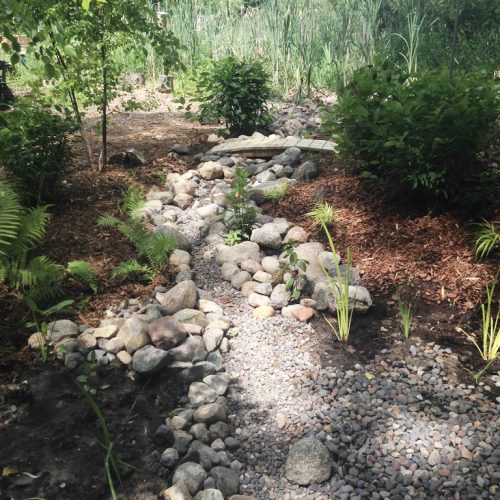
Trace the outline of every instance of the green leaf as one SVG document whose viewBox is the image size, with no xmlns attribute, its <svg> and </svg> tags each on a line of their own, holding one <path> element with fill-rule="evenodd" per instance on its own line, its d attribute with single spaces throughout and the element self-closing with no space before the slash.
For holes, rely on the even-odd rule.
<svg viewBox="0 0 500 500">
<path fill-rule="evenodd" d="M 82 0 L 82 8 L 86 11 L 88 11 L 90 6 L 90 1 L 92 0 Z"/>
<path fill-rule="evenodd" d="M 65 45 L 64 48 L 64 52 L 67 56 L 75 59 L 77 58 L 77 54 L 75 49 L 70 45 Z"/>
</svg>

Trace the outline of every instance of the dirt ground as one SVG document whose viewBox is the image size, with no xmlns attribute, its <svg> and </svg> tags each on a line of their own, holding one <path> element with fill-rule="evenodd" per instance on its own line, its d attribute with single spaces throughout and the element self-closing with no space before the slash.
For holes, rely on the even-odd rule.
<svg viewBox="0 0 500 500">
<path fill-rule="evenodd" d="M 477 371 L 482 361 L 456 327 L 477 327 L 478 306 L 483 298 L 485 285 L 491 281 L 498 269 L 498 261 L 476 262 L 464 220 L 452 214 L 411 214 L 389 203 L 356 178 L 340 174 L 334 157 L 320 157 L 321 176 L 317 181 L 299 184 L 279 206 L 269 205 L 264 209 L 270 214 L 284 216 L 306 227 L 309 223 L 298 214 L 306 213 L 320 197 L 332 203 L 339 218 L 333 232 L 341 254 L 346 255 L 348 249 L 374 299 L 374 309 L 365 316 L 354 318 L 351 345 L 341 346 L 332 340 L 331 332 L 322 318 L 315 319 L 316 341 L 323 365 L 334 364 L 348 368 L 363 359 L 371 359 L 383 349 L 389 349 L 394 356 L 402 355 L 397 304 L 399 297 L 410 299 L 414 316 L 413 336 L 425 342 L 437 342 L 457 352 L 462 368 L 457 369 L 457 378 L 470 384 L 470 377 L 463 367 Z M 74 380 L 77 374 L 68 372 L 57 359 L 45 365 L 25 346 L 29 331 L 23 326 L 29 318 L 21 301 L 0 293 L 0 471 L 0 498 L 19 499 L 41 496 L 52 499 L 107 499 L 109 495 L 103 471 L 104 452 L 98 441 L 98 428 L 95 416 Z M 126 241 L 113 231 L 98 228 L 94 222 L 102 213 L 115 213 L 122 193 L 129 185 L 141 185 L 146 192 L 153 185 L 159 185 L 162 173 L 185 170 L 194 166 L 189 158 L 175 158 L 168 155 L 173 143 L 185 143 L 193 153 L 207 150 L 206 138 L 213 128 L 188 121 L 174 103 L 160 94 L 160 107 L 152 111 L 123 112 L 117 107 L 111 118 L 109 137 L 109 154 L 133 147 L 147 156 L 148 165 L 132 169 L 112 165 L 102 175 L 86 167 L 82 143 L 75 140 L 75 166 L 55 207 L 45 242 L 39 251 L 62 263 L 76 259 L 86 259 L 97 269 L 101 282 L 99 294 L 91 297 L 75 284 L 68 286 L 65 296 L 77 300 L 74 320 L 94 326 L 103 317 L 106 308 L 127 298 L 144 297 L 157 285 L 172 282 L 168 273 L 150 284 L 108 283 L 109 270 L 120 261 L 135 256 Z M 104 369 L 89 374 L 92 385 L 97 389 L 97 400 L 107 419 L 121 458 L 140 470 L 125 469 L 120 498 L 135 499 L 155 498 L 167 481 L 149 456 L 152 450 L 151 434 L 160 423 L 157 416 L 171 411 L 183 389 L 172 380 L 168 372 L 143 389 L 145 380 L 129 380 L 124 370 Z M 89 113 L 85 121 L 96 166 L 100 154 L 98 138 L 91 130 L 97 125 L 97 117 Z"/>
</svg>

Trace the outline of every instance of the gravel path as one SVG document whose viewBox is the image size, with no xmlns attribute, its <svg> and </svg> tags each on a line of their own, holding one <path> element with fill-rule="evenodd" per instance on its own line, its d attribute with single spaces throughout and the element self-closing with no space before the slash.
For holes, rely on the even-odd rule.
<svg viewBox="0 0 500 500">
<path fill-rule="evenodd" d="M 318 353 L 313 350 L 310 340 L 315 333 L 311 326 L 278 316 L 261 320 L 255 319 L 245 299 L 220 277 L 219 269 L 213 258 L 215 250 L 200 243 L 202 223 L 193 209 L 184 211 L 179 218 L 179 228 L 195 243 L 193 258 L 197 284 L 214 300 L 224 307 L 226 316 L 232 320 L 230 351 L 225 356 L 225 368 L 233 380 L 228 398 L 234 434 L 243 446 L 234 454 L 241 464 L 241 493 L 262 499 L 399 498 L 500 498 L 500 470 L 499 403 L 490 400 L 480 387 L 449 384 L 446 367 L 448 360 L 457 361 L 451 351 L 432 344 L 415 343 L 411 347 L 411 362 L 405 362 L 384 351 L 370 364 L 353 366 L 352 370 L 342 371 L 334 367 L 321 368 Z M 290 444 L 305 436 L 315 436 L 327 446 L 334 461 L 333 477 L 325 484 L 300 487 L 285 480 L 284 467 Z M 204 196 L 208 191 L 202 186 L 197 195 Z"/>
</svg>

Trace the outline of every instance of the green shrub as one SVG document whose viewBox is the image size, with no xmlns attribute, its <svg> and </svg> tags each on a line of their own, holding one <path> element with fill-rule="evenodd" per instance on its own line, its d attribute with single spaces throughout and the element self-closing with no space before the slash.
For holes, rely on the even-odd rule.
<svg viewBox="0 0 500 500">
<path fill-rule="evenodd" d="M 69 120 L 60 115 L 53 112 L 46 108 L 22 101 L 12 112 L 0 114 L 0 163 L 4 168 L 6 175 L 14 184 L 16 189 L 21 195 L 26 203 L 36 205 L 44 202 L 53 201 L 60 186 L 63 177 L 71 166 L 71 151 L 68 138 L 72 125 Z"/>
<path fill-rule="evenodd" d="M 269 77 L 261 63 L 257 61 L 239 61 L 233 57 L 229 57 L 216 62 L 210 70 L 201 73 L 198 85 L 198 90 L 201 95 L 200 99 L 202 103 L 200 107 L 202 115 L 223 123 L 232 135 L 251 134 L 258 128 L 269 124 L 269 115 L 267 107 L 267 101 L 270 95 Z"/>
<path fill-rule="evenodd" d="M 337 105 L 326 121 L 326 129 L 335 131 L 342 154 L 364 161 L 367 169 L 364 175 L 377 176 L 395 194 L 406 197 L 410 194 L 429 205 L 447 204 L 468 208 L 495 197 L 495 183 L 499 180 L 494 168 L 477 158 L 490 146 L 495 123 L 499 109 L 495 81 L 481 75 L 457 73 L 452 80 L 444 72 L 430 72 L 409 78 L 382 68 L 363 68 L 355 73 L 351 84 L 346 88 Z"/>
</svg>

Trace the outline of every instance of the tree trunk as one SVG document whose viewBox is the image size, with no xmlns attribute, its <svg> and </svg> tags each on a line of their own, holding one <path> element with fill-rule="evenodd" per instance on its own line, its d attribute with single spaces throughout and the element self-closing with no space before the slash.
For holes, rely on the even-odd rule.
<svg viewBox="0 0 500 500">
<path fill-rule="evenodd" d="M 102 41 L 101 46 L 101 53 L 102 75 L 103 84 L 102 107 L 102 145 L 100 162 L 99 169 L 100 171 L 104 171 L 106 169 L 107 161 L 107 93 L 108 89 L 107 76 L 106 51 L 104 41 Z"/>
<path fill-rule="evenodd" d="M 86 137 L 83 129 L 83 125 L 77 99 L 74 90 L 70 88 L 69 91 L 70 100 L 80 133 L 85 147 L 84 148 L 86 156 L 87 161 L 89 168 L 92 168 L 92 153 L 90 145 Z M 59 49 L 56 45 L 53 35 L 51 34 L 52 43 L 55 50 L 57 60 L 62 69 L 62 73 L 64 80 L 68 81 L 67 74 L 67 65 Z"/>
</svg>

